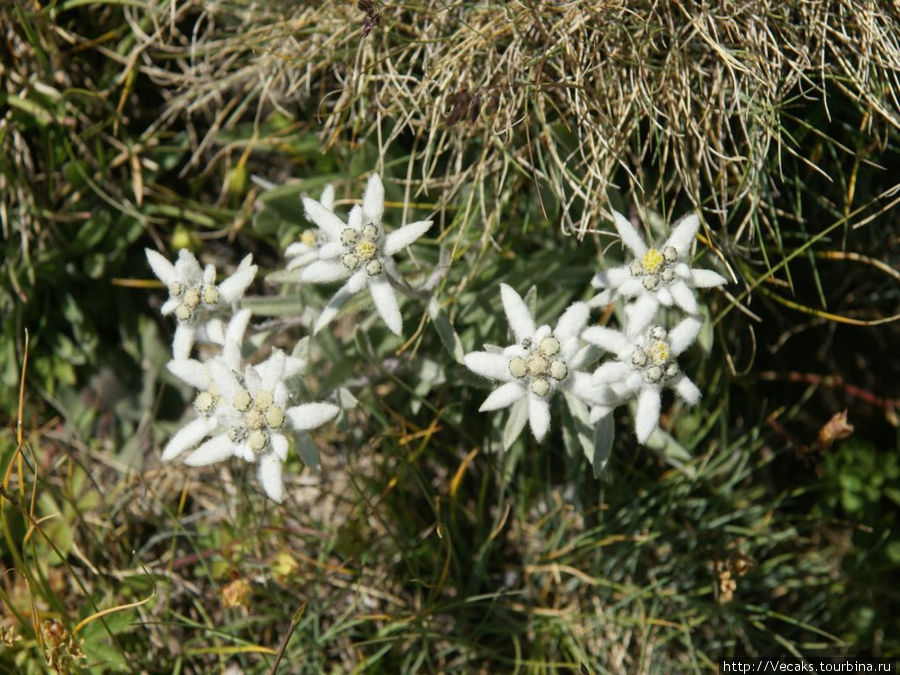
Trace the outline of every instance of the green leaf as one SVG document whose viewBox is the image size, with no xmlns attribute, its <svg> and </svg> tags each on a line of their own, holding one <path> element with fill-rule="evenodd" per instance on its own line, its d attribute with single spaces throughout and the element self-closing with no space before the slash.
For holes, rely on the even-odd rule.
<svg viewBox="0 0 900 675">
<path fill-rule="evenodd" d="M 463 363 L 464 349 L 461 340 L 435 297 L 433 297 L 429 302 L 427 309 L 440 339 L 444 346 L 457 363 Z"/>
<path fill-rule="evenodd" d="M 594 428 L 594 444 L 592 457 L 589 457 L 593 468 L 593 475 L 596 480 L 606 468 L 615 436 L 615 423 L 611 413 L 597 422 Z"/>
<path fill-rule="evenodd" d="M 298 316 L 303 313 L 304 305 L 299 296 L 293 295 L 286 295 L 273 297 L 261 296 L 243 297 L 242 306 L 251 310 L 254 315 L 273 316 Z"/>
<path fill-rule="evenodd" d="M 527 397 L 524 397 L 511 406 L 510 415 L 505 424 L 502 436 L 502 446 L 504 451 L 508 451 L 521 433 L 529 419 L 528 402 Z"/>
<path fill-rule="evenodd" d="M 297 451 L 305 465 L 315 470 L 320 470 L 320 457 L 318 449 L 310 435 L 302 430 L 294 435 Z"/>
</svg>

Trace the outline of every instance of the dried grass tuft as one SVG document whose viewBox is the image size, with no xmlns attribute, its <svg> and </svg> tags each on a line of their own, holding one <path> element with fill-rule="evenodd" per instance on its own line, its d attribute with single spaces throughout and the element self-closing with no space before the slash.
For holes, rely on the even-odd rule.
<svg viewBox="0 0 900 675">
<path fill-rule="evenodd" d="M 497 195 L 480 206 L 488 223 L 498 216 L 500 206 L 528 180 L 540 186 L 545 217 L 561 220 L 563 231 L 583 235 L 597 223 L 614 181 L 630 183 L 647 204 L 683 199 L 706 210 L 707 218 L 732 224 L 734 241 L 751 236 L 754 228 L 745 226 L 779 183 L 779 159 L 797 149 L 784 128 L 790 106 L 846 96 L 860 108 L 869 135 L 885 125 L 899 128 L 900 11 L 895 4 L 861 0 L 780 2 L 775 0 L 546 2 L 469 2 L 251 3 L 165 2 L 127 10 L 134 30 L 144 37 L 125 60 L 139 62 L 141 72 L 173 93 L 158 128 L 186 120 L 195 123 L 193 166 L 208 160 L 220 142 L 219 134 L 250 114 L 259 120 L 272 108 L 316 126 L 326 149 L 341 141 L 375 138 L 383 155 L 401 138 L 414 151 L 407 177 L 425 187 L 439 189 L 449 203 L 469 184 L 478 196 Z"/>
</svg>

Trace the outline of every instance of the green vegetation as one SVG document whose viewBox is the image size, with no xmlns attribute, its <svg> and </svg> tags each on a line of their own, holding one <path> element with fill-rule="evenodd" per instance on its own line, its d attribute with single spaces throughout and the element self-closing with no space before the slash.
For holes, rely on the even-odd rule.
<svg viewBox="0 0 900 675">
<path fill-rule="evenodd" d="M 900 198 L 900 9 L 868 0 L 649 2 L 261 2 L 17 0 L 0 11 L 0 218 L 4 250 L 0 291 L 2 405 L 7 422 L 0 434 L 0 670 L 12 672 L 267 672 L 709 672 L 727 657 L 820 653 L 900 657 L 898 593 L 887 581 L 900 565 L 899 360 Z M 345 414 L 315 432 L 323 468 L 312 472 L 291 449 L 282 506 L 265 499 L 251 467 L 236 461 L 203 469 L 159 464 L 160 451 L 190 409 L 191 391 L 165 370 L 174 325 L 158 315 L 165 293 L 146 265 L 144 246 L 173 256 L 183 246 L 227 273 L 249 252 L 262 269 L 246 304 L 273 344 L 291 350 L 334 288 L 271 284 L 263 277 L 284 267 L 282 251 L 307 228 L 299 198 L 335 185 L 339 211 L 346 213 L 373 169 L 383 176 L 391 226 L 431 217 L 436 224 L 403 265 L 408 282 L 434 290 L 402 301 L 406 341 L 391 335 L 361 297 L 311 341 L 304 401 L 342 394 Z M 459 352 L 507 342 L 497 284 L 537 290 L 537 320 L 554 319 L 570 301 L 590 299 L 592 273 L 622 259 L 608 211 L 611 206 L 646 224 L 655 238 L 688 210 L 703 214 L 697 255 L 733 282 L 709 297 L 709 323 L 681 362 L 705 395 L 697 407 L 664 398 L 665 445 L 646 449 L 635 442 L 629 408 L 616 410 L 617 437 L 601 477 L 595 481 L 573 421 L 555 408 L 551 433 L 541 446 L 525 433 L 503 453 L 504 416 L 477 413 L 489 385 L 458 362 Z M 616 322 L 602 307 L 591 322 Z"/>
</svg>

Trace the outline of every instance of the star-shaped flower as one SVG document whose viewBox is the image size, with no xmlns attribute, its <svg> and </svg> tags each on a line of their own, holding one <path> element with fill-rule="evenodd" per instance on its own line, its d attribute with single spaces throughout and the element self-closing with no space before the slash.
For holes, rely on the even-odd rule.
<svg viewBox="0 0 900 675">
<path fill-rule="evenodd" d="M 145 249 L 147 259 L 155 275 L 167 286 L 170 296 L 160 309 L 163 315 L 174 314 L 178 322 L 173 341 L 173 355 L 175 359 L 188 359 L 196 338 L 220 344 L 224 343 L 224 328 L 222 317 L 241 298 L 257 273 L 257 266 L 252 264 L 252 255 L 246 256 L 232 275 L 217 285 L 215 267 L 209 264 L 202 270 L 196 258 L 189 250 L 181 249 L 177 261 L 173 264 L 156 251 Z"/>
<path fill-rule="evenodd" d="M 486 378 L 503 383 L 481 404 L 480 411 L 487 411 L 501 409 L 527 397 L 530 427 L 536 439 L 541 442 L 549 429 L 550 423 L 549 401 L 557 391 L 567 391 L 590 404 L 597 403 L 601 394 L 590 375 L 578 370 L 584 363 L 588 350 L 579 348 L 579 335 L 587 322 L 589 309 L 586 303 L 577 302 L 567 308 L 553 329 L 548 325 L 537 327 L 525 303 L 515 290 L 505 284 L 501 284 L 501 297 L 507 319 L 517 341 L 500 352 L 479 351 L 466 354 L 463 361 L 469 369 Z"/>
<path fill-rule="evenodd" d="M 320 245 L 327 242 L 321 230 L 317 231 L 311 228 L 304 231 L 301 235 L 300 240 L 289 245 L 285 250 L 285 257 L 289 259 L 286 266 L 286 270 L 296 270 L 306 266 L 318 259 Z M 323 191 L 319 199 L 319 204 L 327 210 L 333 212 L 334 204 L 334 186 L 328 185 Z M 297 278 L 299 282 L 299 273 Z"/>
<path fill-rule="evenodd" d="M 629 314 L 628 331 L 634 333 L 640 332 L 650 324 L 660 305 L 668 306 L 677 305 L 688 314 L 694 314 L 699 310 L 692 288 L 721 286 L 726 283 L 726 279 L 711 270 L 691 269 L 689 265 L 690 250 L 700 224 L 699 217 L 695 213 L 684 217 L 675 224 L 669 237 L 660 249 L 647 246 L 640 235 L 624 215 L 613 210 L 615 226 L 624 244 L 636 258 L 629 264 L 599 272 L 591 282 L 595 287 L 608 289 L 614 297 L 638 298 L 628 309 Z"/>
<path fill-rule="evenodd" d="M 316 402 L 287 407 L 288 395 L 285 380 L 291 376 L 293 367 L 283 352 L 276 350 L 268 360 L 256 366 L 246 366 L 242 373 L 230 367 L 224 358 L 211 360 L 207 365 L 211 383 L 208 390 L 198 395 L 209 394 L 212 400 L 203 403 L 215 425 L 206 435 L 219 431 L 186 457 L 185 463 L 191 466 L 204 466 L 236 456 L 259 465 L 258 476 L 267 495 L 276 502 L 282 502 L 283 496 L 282 462 L 286 460 L 288 449 L 288 440 L 284 433 L 299 434 L 319 426 L 335 417 L 340 409 L 332 403 Z"/>
<path fill-rule="evenodd" d="M 695 340 L 702 323 L 693 316 L 684 319 L 669 332 L 656 325 L 638 334 L 630 336 L 612 329 L 596 326 L 588 328 L 582 334 L 583 339 L 600 347 L 616 356 L 616 360 L 603 363 L 593 374 L 595 384 L 608 386 L 620 403 L 637 397 L 635 428 L 638 441 L 644 444 L 658 425 L 661 403 L 661 391 L 664 385 L 671 388 L 688 403 L 695 404 L 701 395 L 697 387 L 678 367 L 676 359 Z M 608 414 L 615 405 L 607 402 L 592 408 L 592 419 L 596 420 Z"/>
<path fill-rule="evenodd" d="M 194 447 L 217 428 L 218 422 L 214 415 L 221 398 L 210 374 L 208 364 L 194 359 L 174 359 L 167 364 L 167 369 L 180 379 L 198 390 L 193 403 L 197 418 L 187 424 L 172 437 L 165 447 L 161 458 L 163 462 L 170 461 L 188 449 Z M 241 366 L 241 345 L 251 314 L 248 308 L 234 315 L 226 328 L 222 352 L 219 357 L 230 369 L 239 370 Z"/>
<path fill-rule="evenodd" d="M 317 225 L 325 241 L 318 248 L 319 260 L 309 263 L 300 274 L 300 281 L 315 283 L 328 283 L 346 279 L 346 283 L 329 302 L 316 322 L 315 333 L 331 321 L 345 302 L 353 295 L 368 287 L 377 310 L 390 330 L 400 336 L 402 332 L 402 320 L 390 278 L 399 278 L 392 256 L 418 239 L 431 227 L 431 221 L 417 221 L 385 235 L 381 221 L 384 209 L 384 190 L 380 177 L 374 173 L 369 180 L 361 205 L 353 208 L 346 223 L 319 202 L 308 198 L 303 200 L 307 217 Z"/>
</svg>

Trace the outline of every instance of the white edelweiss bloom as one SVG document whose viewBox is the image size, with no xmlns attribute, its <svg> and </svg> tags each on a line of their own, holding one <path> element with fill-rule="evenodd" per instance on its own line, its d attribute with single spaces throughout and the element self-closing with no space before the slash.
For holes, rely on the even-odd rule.
<svg viewBox="0 0 900 675">
<path fill-rule="evenodd" d="M 506 284 L 501 284 L 501 297 L 507 319 L 517 342 L 505 348 L 500 353 L 484 351 L 472 352 L 464 356 L 464 363 L 471 370 L 484 377 L 502 384 L 490 394 L 480 407 L 480 411 L 496 410 L 507 407 L 527 396 L 529 411 L 529 423 L 533 434 L 539 442 L 543 439 L 550 427 L 550 400 L 557 391 L 567 391 L 591 405 L 599 402 L 602 394 L 590 375 L 579 370 L 587 353 L 587 349 L 579 349 L 579 336 L 588 319 L 589 309 L 586 303 L 576 301 L 566 309 L 552 330 L 548 324 L 537 327 L 525 303 L 516 291 Z"/>
<path fill-rule="evenodd" d="M 329 323 L 349 298 L 367 287 L 378 312 L 390 330 L 397 335 L 402 335 L 402 320 L 397 299 L 389 279 L 399 277 L 392 257 L 422 236 L 431 226 L 431 221 L 417 221 L 386 234 L 381 222 L 384 209 L 384 190 L 380 177 L 374 173 L 370 178 L 361 205 L 353 208 L 346 223 L 319 203 L 310 199 L 304 200 L 306 214 L 319 228 L 325 241 L 318 249 L 318 260 L 310 263 L 300 272 L 299 281 L 314 283 L 328 283 L 347 279 L 345 283 L 327 304 L 314 327 L 314 334 Z"/>
<path fill-rule="evenodd" d="M 661 392 L 663 385 L 672 389 L 689 404 L 697 403 L 701 395 L 699 389 L 678 367 L 676 359 L 695 340 L 702 323 L 694 317 L 687 317 L 668 332 L 660 326 L 653 326 L 633 336 L 608 328 L 596 326 L 588 328 L 582 334 L 583 339 L 615 355 L 616 360 L 601 364 L 593 373 L 594 384 L 608 386 L 613 396 L 592 412 L 592 417 L 603 416 L 613 407 L 633 398 L 637 398 L 635 429 L 638 441 L 643 445 L 658 425 L 661 403 Z"/>
<path fill-rule="evenodd" d="M 268 360 L 256 366 L 246 366 L 242 373 L 232 368 L 222 358 L 208 362 L 209 375 L 220 397 L 213 414 L 220 432 L 202 444 L 186 458 L 185 463 L 191 466 L 204 466 L 235 456 L 258 464 L 258 476 L 267 495 L 276 502 L 283 501 L 282 462 L 286 460 L 288 449 L 287 433 L 297 433 L 318 427 L 336 416 L 339 411 L 338 405 L 316 401 L 287 408 L 288 396 L 285 380 L 298 371 L 300 359 L 293 359 L 277 349 Z"/>
<path fill-rule="evenodd" d="M 624 215 L 613 210 L 615 226 L 624 244 L 636 258 L 624 266 L 609 269 L 596 274 L 592 281 L 594 287 L 608 289 L 612 297 L 638 298 L 628 309 L 628 332 L 638 333 L 649 325 L 660 305 L 669 306 L 676 305 L 689 314 L 696 314 L 699 309 L 692 289 L 720 286 L 727 283 L 726 279 L 717 273 L 710 270 L 689 268 L 690 250 L 700 224 L 699 217 L 695 214 L 686 215 L 675 224 L 669 237 L 659 249 L 647 246 L 640 235 Z"/>
<path fill-rule="evenodd" d="M 252 264 L 252 255 L 246 256 L 232 275 L 216 285 L 216 268 L 209 264 L 202 270 L 195 256 L 188 249 L 181 249 L 174 265 L 160 254 L 149 249 L 145 249 L 147 259 L 154 273 L 168 288 L 170 297 L 161 308 L 162 315 L 174 314 L 178 322 L 173 341 L 173 355 L 176 360 L 188 359 L 195 340 L 206 340 L 222 345 L 225 339 L 222 318 L 242 296 L 255 277 L 257 266 Z"/>
<path fill-rule="evenodd" d="M 286 267 L 288 271 L 302 268 L 318 259 L 320 246 L 329 241 L 325 233 L 321 228 L 317 229 L 309 228 L 301 234 L 299 241 L 290 244 L 285 250 L 285 256 L 288 260 Z M 323 191 L 318 201 L 319 205 L 325 210 L 333 213 L 334 205 L 334 187 L 328 184 Z M 307 215 L 310 210 L 306 209 Z"/>
<path fill-rule="evenodd" d="M 218 422 L 213 415 L 221 399 L 217 388 L 211 377 L 208 364 L 194 359 L 183 358 L 170 361 L 167 365 L 167 369 L 180 379 L 194 387 L 198 392 L 194 399 L 193 406 L 198 416 L 175 434 L 166 445 L 161 458 L 163 462 L 170 461 L 188 449 L 193 447 L 217 428 Z M 224 335 L 224 344 L 220 358 L 230 368 L 238 370 L 241 364 L 241 348 L 244 336 L 251 314 L 250 310 L 246 309 L 236 313 L 229 323 Z"/>
</svg>

